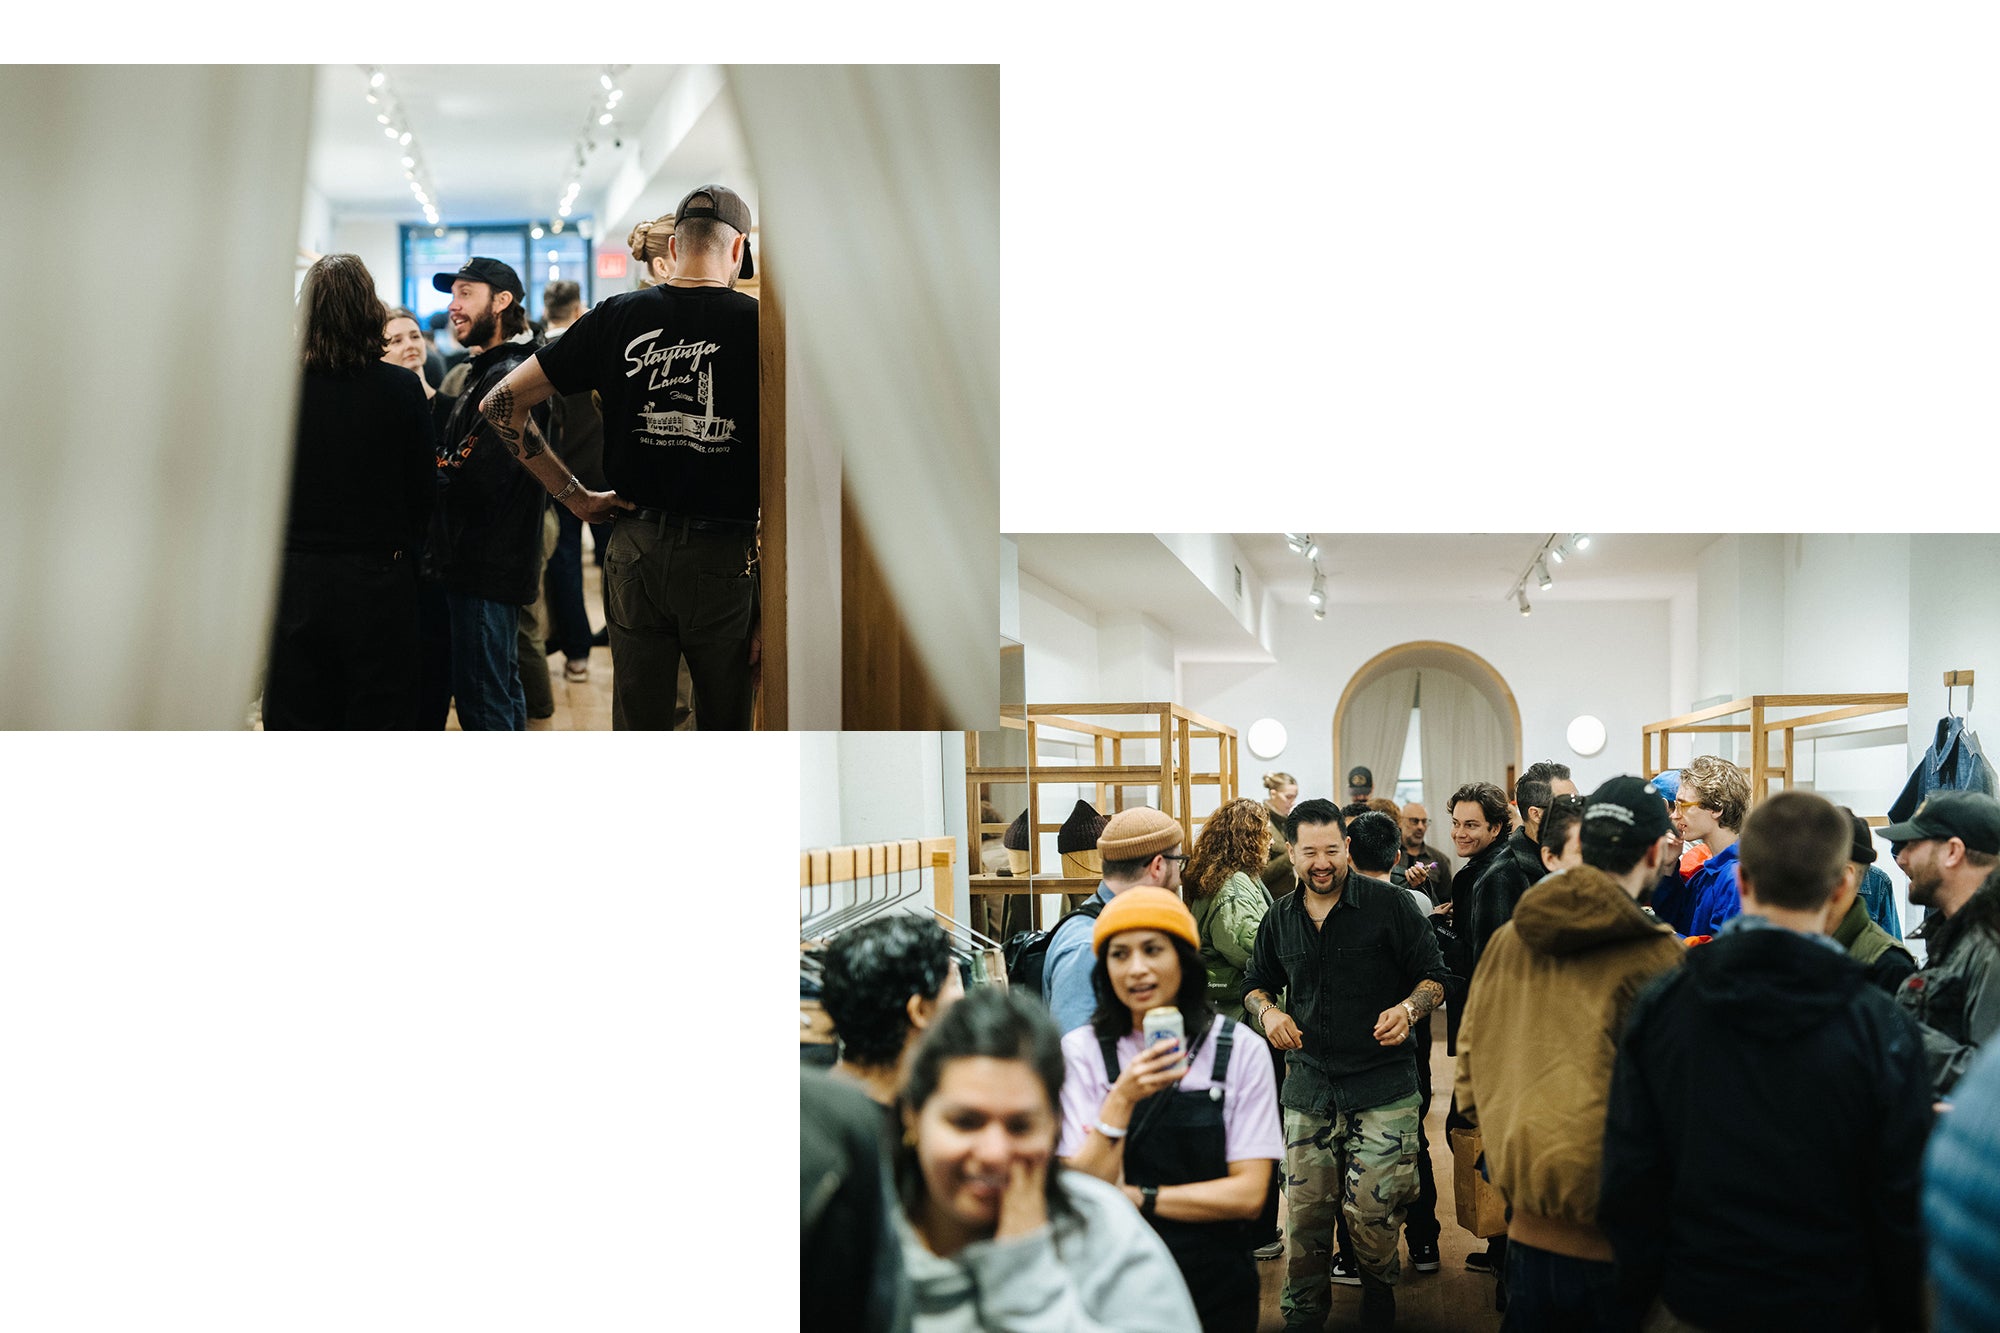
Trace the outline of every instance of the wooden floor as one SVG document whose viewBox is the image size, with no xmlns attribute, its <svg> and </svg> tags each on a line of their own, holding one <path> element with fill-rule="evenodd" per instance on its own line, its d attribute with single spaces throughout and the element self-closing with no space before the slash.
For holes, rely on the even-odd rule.
<svg viewBox="0 0 2000 1333">
<path fill-rule="evenodd" d="M 1486 1333 L 1499 1327 L 1500 1315 L 1493 1310 L 1495 1287 L 1493 1278 L 1465 1270 L 1465 1255 L 1487 1244 L 1456 1226 L 1452 1158 L 1445 1141 L 1444 1122 L 1454 1076 L 1452 1059 L 1445 1054 L 1443 1023 L 1439 1020 L 1431 1058 L 1434 1094 L 1426 1122 L 1439 1198 L 1441 1268 L 1436 1274 L 1418 1274 L 1410 1267 L 1405 1243 L 1401 1279 L 1396 1289 L 1397 1329 L 1418 1333 L 1470 1330 Z M 1258 1264 L 1263 1291 L 1259 1333 L 1276 1333 L 1284 1327 L 1279 1303 L 1284 1281 L 1285 1262 L 1282 1258 Z M 1331 1315 L 1326 1327 L 1332 1331 L 1359 1328 L 1360 1287 L 1333 1286 Z"/>
</svg>

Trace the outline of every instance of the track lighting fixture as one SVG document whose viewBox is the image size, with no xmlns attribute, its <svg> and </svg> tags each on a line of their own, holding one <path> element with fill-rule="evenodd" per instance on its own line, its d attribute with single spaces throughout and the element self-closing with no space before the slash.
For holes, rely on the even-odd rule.
<svg viewBox="0 0 2000 1333">
<path fill-rule="evenodd" d="M 1315 574 L 1308 597 L 1309 602 L 1316 608 L 1323 608 L 1325 604 L 1325 584 L 1324 575 L 1315 568 Z"/>
<path fill-rule="evenodd" d="M 1538 560 L 1536 566 L 1538 584 L 1539 588 L 1545 591 L 1553 587 L 1553 580 L 1546 562 Z"/>
<path fill-rule="evenodd" d="M 1287 544 L 1294 553 L 1303 554 L 1306 550 L 1311 541 L 1310 535 L 1301 533 L 1286 533 Z"/>
<path fill-rule="evenodd" d="M 1322 606 L 1315 609 L 1313 614 L 1316 621 L 1323 621 L 1326 617 L 1326 609 Z"/>
<path fill-rule="evenodd" d="M 1526 597 L 1524 588 L 1517 588 L 1516 593 L 1517 605 L 1521 616 L 1526 617 L 1531 614 L 1531 606 Z"/>
<path fill-rule="evenodd" d="M 1588 550 L 1592 540 L 1587 534 L 1575 534 L 1572 540 L 1575 551 L 1581 552 Z"/>
</svg>

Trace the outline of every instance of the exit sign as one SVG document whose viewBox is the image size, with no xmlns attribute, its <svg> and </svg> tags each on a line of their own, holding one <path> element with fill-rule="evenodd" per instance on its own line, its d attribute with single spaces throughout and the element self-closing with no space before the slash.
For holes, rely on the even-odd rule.
<svg viewBox="0 0 2000 1333">
<path fill-rule="evenodd" d="M 613 250 L 600 250 L 596 257 L 596 273 L 599 278 L 610 279 L 623 279 L 627 272 L 627 256 L 624 252 Z"/>
</svg>

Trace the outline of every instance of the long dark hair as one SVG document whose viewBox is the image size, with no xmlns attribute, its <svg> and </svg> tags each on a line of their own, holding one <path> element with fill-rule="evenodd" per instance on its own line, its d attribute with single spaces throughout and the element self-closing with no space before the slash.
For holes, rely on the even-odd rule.
<svg viewBox="0 0 2000 1333">
<path fill-rule="evenodd" d="M 1167 935 L 1180 962 L 1181 984 L 1175 1001 L 1182 1015 L 1186 1038 L 1186 1050 L 1192 1052 L 1215 1017 L 1207 993 L 1207 967 L 1199 952 L 1179 936 Z M 1098 1004 L 1091 1021 L 1092 1030 L 1101 1038 L 1119 1038 L 1133 1031 L 1131 1010 L 1117 998 L 1110 982 L 1104 952 L 1099 952 L 1091 977 Z"/>
<path fill-rule="evenodd" d="M 956 1059 L 980 1057 L 1019 1061 L 1027 1065 L 1043 1085 L 1059 1139 L 1062 1114 L 1060 1097 L 1065 1071 L 1060 1034 L 1043 1002 L 1029 994 L 996 987 L 977 987 L 943 1013 L 915 1048 L 901 1103 L 917 1115 L 939 1087 L 945 1066 Z M 896 1151 L 895 1180 L 902 1207 L 913 1222 L 921 1216 L 925 1185 L 915 1143 L 906 1135 Z M 1061 1164 L 1052 1151 L 1045 1192 L 1051 1219 L 1079 1217 L 1060 1182 Z"/>
<path fill-rule="evenodd" d="M 302 333 L 302 357 L 305 370 L 332 374 L 353 373 L 382 358 L 385 348 L 386 310 L 375 289 L 374 281 L 360 258 L 351 254 L 330 254 L 317 259 L 306 272 L 299 299 Z"/>
</svg>

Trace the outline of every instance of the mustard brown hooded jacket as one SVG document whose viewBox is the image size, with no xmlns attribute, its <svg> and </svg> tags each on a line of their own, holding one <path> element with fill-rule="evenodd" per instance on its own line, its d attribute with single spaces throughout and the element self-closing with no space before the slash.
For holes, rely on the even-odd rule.
<svg viewBox="0 0 2000 1333">
<path fill-rule="evenodd" d="M 1553 1253 L 1606 1263 L 1614 1258 L 1609 1241 L 1596 1225 L 1605 1120 L 1618 1043 L 1632 1002 L 1650 980 L 1680 964 L 1686 951 L 1669 928 L 1648 918 L 1618 882 L 1599 869 L 1581 866 L 1550 876 L 1522 896 L 1510 922 L 1494 933 L 1474 974 L 1458 1040 L 1456 1095 L 1460 1112 L 1481 1127 L 1489 1176 L 1513 1208 L 1509 1237 Z"/>
</svg>

